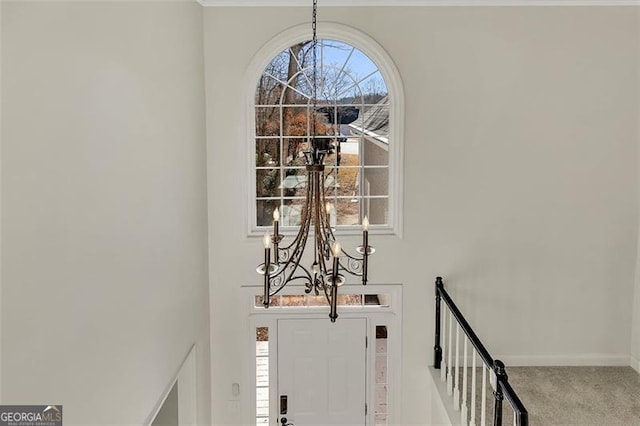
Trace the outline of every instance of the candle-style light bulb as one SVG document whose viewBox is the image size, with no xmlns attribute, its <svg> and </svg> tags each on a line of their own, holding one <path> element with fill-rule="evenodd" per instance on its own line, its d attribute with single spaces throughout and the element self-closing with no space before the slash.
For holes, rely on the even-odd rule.
<svg viewBox="0 0 640 426">
<path fill-rule="evenodd" d="M 280 217 L 279 210 L 276 206 L 276 208 L 273 213 L 273 217 L 274 221 L 278 222 Z"/>
<path fill-rule="evenodd" d="M 269 247 L 270 249 L 271 239 L 271 238 L 269 234 L 265 234 L 263 240 L 264 248 L 268 249 Z"/>
<path fill-rule="evenodd" d="M 341 246 L 339 242 L 335 242 L 332 247 L 333 255 L 335 258 L 339 257 L 341 254 Z"/>
<path fill-rule="evenodd" d="M 330 202 L 327 202 L 325 206 L 327 226 L 330 227 L 332 226 L 332 213 L 331 215 L 332 206 Z"/>
<path fill-rule="evenodd" d="M 369 229 L 369 221 L 367 216 L 365 216 L 362 222 L 363 231 L 368 231 Z"/>
</svg>

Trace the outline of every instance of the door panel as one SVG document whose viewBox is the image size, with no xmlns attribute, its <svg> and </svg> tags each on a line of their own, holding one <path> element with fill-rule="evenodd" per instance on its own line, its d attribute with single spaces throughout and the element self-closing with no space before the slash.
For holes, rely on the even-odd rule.
<svg viewBox="0 0 640 426">
<path fill-rule="evenodd" d="M 278 395 L 287 395 L 287 413 L 280 415 L 296 426 L 352 426 L 365 425 L 366 378 L 366 319 L 340 319 L 335 323 L 322 319 L 290 319 L 278 321 Z"/>
</svg>

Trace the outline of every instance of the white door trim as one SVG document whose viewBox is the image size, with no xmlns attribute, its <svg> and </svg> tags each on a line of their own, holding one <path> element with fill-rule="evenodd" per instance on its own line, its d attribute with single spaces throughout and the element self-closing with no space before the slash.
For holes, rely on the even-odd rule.
<svg viewBox="0 0 640 426">
<path fill-rule="evenodd" d="M 341 293 L 358 294 L 389 294 L 389 308 L 363 306 L 355 308 L 345 307 L 338 307 L 339 318 L 363 318 L 367 320 L 369 343 L 367 354 L 367 401 L 369 408 L 367 418 L 367 425 L 373 425 L 374 413 L 375 361 L 375 325 L 386 325 L 389 331 L 388 344 L 388 425 L 402 424 L 401 414 L 402 320 L 402 284 L 372 285 L 365 286 L 359 285 L 345 285 L 341 287 Z M 241 393 L 242 406 L 247 408 L 243 413 L 243 424 L 255 424 L 256 387 L 255 378 L 255 327 L 269 327 L 269 345 L 270 401 L 277 401 L 277 387 L 272 383 L 273 378 L 277 378 L 277 344 L 273 345 L 272 342 L 277 342 L 277 319 L 291 319 L 316 318 L 328 321 L 328 308 L 255 308 L 254 297 L 262 294 L 262 286 L 242 286 L 243 305 L 246 310 L 244 317 L 246 321 L 245 328 L 246 343 L 243 382 L 245 391 Z M 285 294 L 304 294 L 304 286 L 287 286 Z M 278 416 L 276 404 L 270 404 L 270 426 L 277 426 L 274 421 Z"/>
</svg>

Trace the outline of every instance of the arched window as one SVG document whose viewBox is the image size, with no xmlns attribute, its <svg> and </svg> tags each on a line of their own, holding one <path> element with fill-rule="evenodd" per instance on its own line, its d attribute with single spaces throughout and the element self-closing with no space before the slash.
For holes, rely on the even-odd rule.
<svg viewBox="0 0 640 426">
<path fill-rule="evenodd" d="M 383 50 L 378 47 L 379 53 L 383 53 L 377 61 L 349 40 L 321 36 L 318 41 L 315 79 L 317 90 L 317 112 L 314 123 L 312 119 L 314 72 L 311 41 L 303 38 L 272 54 L 256 80 L 252 100 L 252 114 L 253 122 L 252 177 L 253 211 L 251 221 L 252 229 L 271 226 L 273 211 L 278 207 L 281 217 L 281 225 L 294 227 L 299 224 L 306 186 L 306 176 L 304 152 L 308 149 L 311 135 L 326 142 L 329 153 L 325 161 L 326 166 L 325 193 L 330 204 L 332 225 L 346 229 L 358 227 L 365 215 L 369 218 L 372 230 L 378 229 L 399 231 L 399 163 L 401 152 L 401 135 L 398 117 L 401 86 L 393 65 L 385 56 Z M 386 73 L 378 63 L 381 58 L 386 59 Z M 395 78 L 394 84 L 388 83 Z"/>
</svg>

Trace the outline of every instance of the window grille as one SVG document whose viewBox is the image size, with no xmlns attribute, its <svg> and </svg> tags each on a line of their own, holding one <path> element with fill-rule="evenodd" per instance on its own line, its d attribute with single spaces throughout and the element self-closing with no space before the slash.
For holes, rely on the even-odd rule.
<svg viewBox="0 0 640 426">
<path fill-rule="evenodd" d="M 327 149 L 325 189 L 330 211 L 332 225 L 339 227 L 358 226 L 366 215 L 372 226 L 389 226 L 390 174 L 390 144 L 394 143 L 390 131 L 391 106 L 386 82 L 378 66 L 360 50 L 350 44 L 328 38 L 318 40 L 319 63 L 317 113 L 314 121 L 312 113 L 312 78 L 311 43 L 307 41 L 296 43 L 274 57 L 258 79 L 254 100 L 255 136 L 255 182 L 255 224 L 259 227 L 271 226 L 274 209 L 279 208 L 283 228 L 299 225 L 306 181 L 303 152 L 309 148 L 309 138 L 313 135 L 325 141 Z"/>
</svg>

